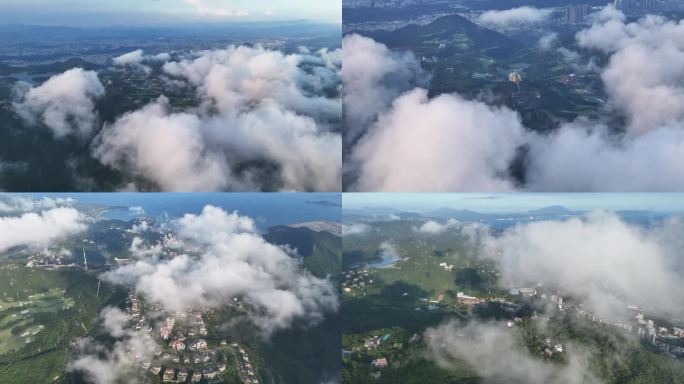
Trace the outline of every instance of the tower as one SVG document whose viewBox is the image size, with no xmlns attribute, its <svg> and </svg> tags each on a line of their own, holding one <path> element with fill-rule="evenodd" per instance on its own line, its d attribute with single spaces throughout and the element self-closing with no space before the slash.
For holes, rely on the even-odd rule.
<svg viewBox="0 0 684 384">
<path fill-rule="evenodd" d="M 81 249 L 83 249 L 84 265 L 84 270 L 87 271 L 88 269 L 86 254 L 84 248 Z"/>
</svg>

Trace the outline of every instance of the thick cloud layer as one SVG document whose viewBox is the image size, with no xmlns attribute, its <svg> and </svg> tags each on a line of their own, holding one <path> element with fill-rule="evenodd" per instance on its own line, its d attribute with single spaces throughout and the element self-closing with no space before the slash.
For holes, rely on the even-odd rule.
<svg viewBox="0 0 684 384">
<path fill-rule="evenodd" d="M 613 213 L 595 212 L 584 218 L 574 218 L 564 221 L 545 221 L 519 225 L 498 236 L 483 240 L 486 254 L 498 261 L 504 286 L 513 287 L 541 283 L 548 287 L 557 289 L 580 300 L 590 309 L 606 316 L 620 316 L 628 305 L 636 305 L 665 313 L 676 313 L 684 311 L 684 299 L 671 294 L 680 290 L 684 268 L 680 255 L 684 245 L 676 234 L 681 234 L 684 226 L 680 220 L 672 220 L 648 229 L 626 223 Z"/>
<path fill-rule="evenodd" d="M 199 57 L 178 62 L 168 62 L 162 67 L 172 82 L 180 82 L 196 90 L 201 106 L 181 112 L 170 112 L 167 99 L 162 97 L 141 109 L 125 115 L 104 128 L 93 148 L 93 155 L 105 164 L 132 176 L 152 183 L 162 190 L 182 191 L 257 190 L 337 191 L 341 189 L 341 136 L 334 128 L 341 118 L 341 102 L 338 98 L 322 96 L 326 91 L 338 92 L 341 52 L 322 50 L 314 55 L 287 55 L 257 47 L 241 47 L 202 52 Z"/>
<path fill-rule="evenodd" d="M 601 74 L 610 98 L 611 104 L 626 113 L 630 120 L 627 128 L 628 132 L 637 134 L 657 129 L 665 125 L 684 121 L 684 21 L 677 23 L 658 16 L 648 16 L 635 22 L 626 23 L 624 15 L 610 6 L 605 9 L 596 17 L 592 27 L 579 33 L 577 39 L 580 46 L 591 49 L 595 49 L 611 55 L 609 64 Z"/>
<path fill-rule="evenodd" d="M 392 52 L 384 45 L 376 42 L 372 39 L 353 34 L 343 37 L 343 67 L 342 71 L 343 85 L 343 101 L 346 126 L 345 131 L 345 143 L 352 143 L 360 137 L 381 111 L 385 110 L 398 95 L 408 90 L 425 76 L 421 71 L 420 66 L 413 54 Z"/>
<path fill-rule="evenodd" d="M 39 86 L 31 88 L 16 88 L 17 100 L 13 104 L 14 110 L 29 124 L 36 125 L 40 123 L 50 128 L 56 139 L 71 135 L 83 138 L 88 136 L 92 133 L 97 121 L 97 115 L 95 111 L 94 101 L 104 95 L 105 91 L 103 86 L 99 80 L 96 72 L 76 68 L 54 76 Z"/>
<path fill-rule="evenodd" d="M 475 191 L 508 190 L 514 188 L 507 176 L 508 168 L 524 138 L 524 130 L 516 113 L 508 109 L 491 107 L 481 102 L 465 100 L 456 95 L 442 95 L 429 100 L 425 90 L 417 89 L 396 99 L 391 109 L 382 115 L 366 136 L 362 138 L 353 154 L 353 160 L 359 163 L 359 177 L 355 189 L 379 191 L 446 191 L 450 190 Z"/>
<path fill-rule="evenodd" d="M 200 215 L 187 215 L 177 221 L 178 236 L 184 243 L 184 248 L 191 250 L 195 256 L 184 254 L 168 259 L 154 256 L 143 258 L 132 264 L 107 273 L 103 277 L 109 281 L 130 286 L 149 301 L 159 303 L 171 311 L 185 311 L 192 308 L 221 308 L 238 298 L 253 308 L 249 313 L 251 319 L 267 336 L 274 331 L 292 326 L 294 321 L 301 320 L 312 324 L 322 320 L 326 312 L 336 310 L 338 303 L 335 287 L 327 280 L 317 278 L 301 268 L 297 262 L 282 249 L 268 243 L 259 235 L 252 219 L 234 213 L 230 214 L 216 207 L 206 206 Z"/>
<path fill-rule="evenodd" d="M 477 18 L 479 22 L 489 27 L 500 29 L 513 29 L 541 23 L 547 20 L 551 15 L 553 11 L 549 9 L 540 9 L 533 7 L 525 6 L 506 10 L 490 10 L 483 13 Z"/>
<path fill-rule="evenodd" d="M 603 191 L 684 191 L 684 171 L 680 165 L 684 159 L 684 131 L 680 125 L 661 128 L 641 135 L 617 135 L 610 133 L 606 127 L 600 125 L 570 124 L 547 136 L 533 136 L 530 142 L 527 189 L 537 191 L 562 191 L 566 192 Z"/>
<path fill-rule="evenodd" d="M 169 113 L 168 108 L 168 100 L 162 97 L 156 101 L 137 111 L 124 115 L 113 124 L 102 131 L 94 148 L 93 155 L 103 163 L 117 169 L 126 169 L 134 176 L 148 179 L 158 184 L 159 188 L 166 191 L 204 191 L 225 189 L 230 173 L 224 159 L 218 154 L 209 152 L 205 146 L 201 131 L 202 122 L 196 115 L 184 113 Z"/>
<path fill-rule="evenodd" d="M 86 229 L 85 218 L 76 210 L 72 208 L 54 208 L 36 213 L 32 212 L 12 217 L 0 217 L 0 252 L 16 246 L 46 246 L 51 242 L 69 235 L 73 235 Z"/>
<path fill-rule="evenodd" d="M 416 83 L 421 74 L 419 63 L 412 55 L 394 53 L 371 39 L 352 34 L 343 39 L 343 72 L 345 119 L 345 143 L 355 142 L 346 167 L 355 173 L 355 183 L 345 187 L 352 190 L 395 191 L 441 191 L 458 190 L 462 191 L 509 190 L 514 187 L 508 176 L 508 168 L 524 138 L 524 130 L 517 115 L 508 109 L 489 107 L 483 103 L 465 100 L 457 95 L 442 95 L 433 99 L 428 99 L 426 90 L 418 88 L 400 95 L 402 88 Z"/>
<path fill-rule="evenodd" d="M 339 118 L 341 114 L 341 103 L 337 100 L 309 94 L 303 88 L 308 78 L 299 66 L 306 58 L 301 55 L 286 55 L 278 51 L 267 50 L 260 47 L 237 46 L 222 50 L 206 51 L 199 58 L 164 64 L 164 71 L 171 76 L 185 80 L 197 88 L 199 97 L 206 102 L 208 107 L 213 107 L 222 112 L 235 113 L 249 110 L 255 104 L 274 101 L 286 109 L 312 116 L 327 118 Z"/>
<path fill-rule="evenodd" d="M 459 361 L 465 361 L 486 381 L 513 383 L 538 384 L 554 383 L 559 384 L 585 384 L 600 383 L 597 379 L 587 372 L 589 365 L 586 354 L 567 347 L 564 353 L 566 359 L 564 363 L 548 362 L 530 354 L 516 333 L 515 329 L 507 328 L 505 324 L 496 323 L 490 324 L 473 323 L 462 327 L 454 322 L 449 322 L 426 330 L 425 337 L 428 348 L 428 357 L 443 367 L 450 368 L 456 367 Z"/>
</svg>

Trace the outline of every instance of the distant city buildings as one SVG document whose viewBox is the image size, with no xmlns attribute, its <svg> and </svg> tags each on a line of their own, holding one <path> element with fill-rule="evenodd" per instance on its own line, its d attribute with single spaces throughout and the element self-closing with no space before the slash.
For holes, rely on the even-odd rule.
<svg viewBox="0 0 684 384">
<path fill-rule="evenodd" d="M 565 22 L 571 24 L 583 24 L 587 16 L 592 12 L 592 8 L 587 4 L 576 4 L 567 6 L 565 12 Z"/>
<path fill-rule="evenodd" d="M 615 8 L 627 13 L 640 13 L 656 11 L 662 9 L 663 2 L 658 0 L 615 0 L 614 3 Z"/>
<path fill-rule="evenodd" d="M 426 0 L 344 0 L 342 5 L 346 8 L 400 8 L 409 6 L 426 4 L 430 2 Z"/>
</svg>

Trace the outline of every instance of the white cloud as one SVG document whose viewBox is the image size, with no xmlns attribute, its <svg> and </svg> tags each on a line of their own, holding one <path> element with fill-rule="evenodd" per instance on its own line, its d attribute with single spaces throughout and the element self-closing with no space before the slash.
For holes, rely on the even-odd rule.
<svg viewBox="0 0 684 384">
<path fill-rule="evenodd" d="M 677 166 L 684 158 L 684 68 L 684 24 L 672 22 L 660 17 L 649 16 L 634 22 L 627 23 L 623 14 L 610 6 L 593 16 L 593 25 L 577 34 L 578 44 L 582 47 L 601 51 L 609 56 L 608 65 L 600 71 L 609 97 L 607 106 L 625 114 L 628 120 L 624 133 L 615 133 L 599 123 L 582 120 L 563 125 L 558 131 L 545 136 L 530 135 L 530 150 L 527 188 L 531 190 L 560 191 L 663 191 L 684 190 L 684 174 Z M 577 61 L 578 53 L 572 52 L 574 58 L 570 61 Z"/>
<path fill-rule="evenodd" d="M 531 354 L 521 343 L 515 329 L 510 329 L 501 323 L 460 325 L 455 322 L 449 322 L 426 330 L 425 337 L 428 348 L 428 357 L 447 369 L 462 366 L 463 360 L 471 367 L 486 381 L 499 382 L 516 382 L 534 384 L 556 383 L 561 384 L 597 384 L 600 382 L 588 372 L 589 365 L 588 354 L 571 346 L 565 346 L 564 359 L 563 363 L 545 361 Z"/>
<path fill-rule="evenodd" d="M 114 64 L 122 66 L 129 65 L 134 65 L 141 64 L 143 60 L 144 56 L 144 51 L 141 49 L 140 49 L 124 54 L 113 59 Z"/>
<path fill-rule="evenodd" d="M 543 35 L 539 40 L 538 45 L 540 49 L 545 50 L 550 50 L 554 45 L 558 43 L 558 34 L 554 32 Z"/>
<path fill-rule="evenodd" d="M 153 246 L 146 246 L 145 241 L 141 237 L 135 236 L 131 242 L 129 249 L 133 258 L 137 259 L 156 258 L 162 255 L 163 247 L 161 243 L 154 244 Z M 148 229 L 148 225 L 144 222 L 139 225 L 135 225 L 132 229 L 131 232 L 139 234 Z"/>
<path fill-rule="evenodd" d="M 32 125 L 43 121 L 57 137 L 73 135 L 90 140 L 94 131 L 99 131 L 91 143 L 91 155 L 103 164 L 121 172 L 126 181 L 118 188 L 128 190 L 198 191 L 337 191 L 341 190 L 342 138 L 339 131 L 342 117 L 341 86 L 342 51 L 325 49 L 304 54 L 286 54 L 261 47 L 233 46 L 224 49 L 191 53 L 191 58 L 173 62 L 169 54 L 146 55 L 141 49 L 114 58 L 115 64 L 149 68 L 146 63 L 162 61 L 163 80 L 197 94 L 199 106 L 172 109 L 168 98 L 161 96 L 140 109 L 123 114 L 100 129 L 94 101 L 105 94 L 96 72 L 73 69 L 53 77 L 42 85 L 31 89 L 25 84 L 17 88 L 14 107 L 18 114 Z"/>
<path fill-rule="evenodd" d="M 432 234 L 439 234 L 443 233 L 447 230 L 459 224 L 459 222 L 453 219 L 449 219 L 446 223 L 443 224 L 436 221 L 432 220 L 427 221 L 417 229 L 419 233 Z"/>
<path fill-rule="evenodd" d="M 344 224 L 342 227 L 342 236 L 351 236 L 363 234 L 369 231 L 371 228 L 369 225 L 361 223 L 355 223 L 351 224 Z"/>
<path fill-rule="evenodd" d="M 96 340 L 89 337 L 79 341 L 79 354 L 74 361 L 70 362 L 66 368 L 70 371 L 80 371 L 88 381 L 95 384 L 112 384 L 119 383 L 123 379 L 132 380 L 140 374 L 140 367 L 141 361 L 149 361 L 156 351 L 161 350 L 149 335 L 142 332 L 136 332 L 130 328 L 130 317 L 117 308 L 107 307 L 100 312 L 100 321 L 105 332 L 116 340 L 112 346 L 105 346 Z"/>
<path fill-rule="evenodd" d="M 682 241 L 676 234 L 684 230 L 684 226 L 680 220 L 673 220 L 647 228 L 626 223 L 615 214 L 603 212 L 594 212 L 583 218 L 573 218 L 563 221 L 544 221 L 519 225 L 498 236 L 491 236 L 484 239 L 484 253 L 498 262 L 504 286 L 513 287 L 539 283 L 582 301 L 592 311 L 608 317 L 620 317 L 628 304 L 642 306 L 661 313 L 677 313 L 684 310 L 684 299 L 672 295 L 681 286 L 684 267 L 680 255 Z"/>
<path fill-rule="evenodd" d="M 218 17 L 241 16 L 248 16 L 249 12 L 246 10 L 240 10 L 232 8 L 229 1 L 225 0 L 185 0 L 186 3 L 194 7 L 199 15 Z"/>
<path fill-rule="evenodd" d="M 600 125 L 592 126 L 578 123 L 564 126 L 550 135 L 531 137 L 526 189 L 537 191 L 561 191 L 565 192 L 602 191 L 684 191 L 684 170 L 679 166 L 684 160 L 684 131 L 681 125 L 662 128 L 636 136 L 612 134 L 606 127 Z"/>
<path fill-rule="evenodd" d="M 398 260 L 400 257 L 395 245 L 389 241 L 385 241 L 380 244 L 380 257 L 385 260 Z"/>
<path fill-rule="evenodd" d="M 345 142 L 352 145 L 345 167 L 355 178 L 345 189 L 364 191 L 468 191 L 509 190 L 515 188 L 507 174 L 509 165 L 524 140 L 524 130 L 516 113 L 505 108 L 489 107 L 483 103 L 465 100 L 457 95 L 442 95 L 429 100 L 425 89 L 418 88 L 400 95 L 423 76 L 418 62 L 412 55 L 395 53 L 371 39 L 352 34 L 343 38 L 343 71 L 345 118 Z"/>
<path fill-rule="evenodd" d="M 506 10 L 490 10 L 483 13 L 479 16 L 478 21 L 486 26 L 503 29 L 511 29 L 523 27 L 542 23 L 550 17 L 553 11 L 550 9 L 539 9 L 534 7 L 525 6 Z"/>
<path fill-rule="evenodd" d="M 417 89 L 396 99 L 391 109 L 380 116 L 375 124 L 360 141 L 350 158 L 359 164 L 358 182 L 353 188 L 360 190 L 387 191 L 478 191 L 509 190 L 514 188 L 507 175 L 509 165 L 516 153 L 517 147 L 523 143 L 524 130 L 517 114 L 505 108 L 491 107 L 483 103 L 465 100 L 457 95 L 442 95 L 429 100 L 425 90 Z"/>
<path fill-rule="evenodd" d="M 229 174 L 225 161 L 219 156 L 207 151 L 200 129 L 202 123 L 196 115 L 184 113 L 168 113 L 168 99 L 161 97 L 156 101 L 139 110 L 126 114 L 110 125 L 104 127 L 94 144 L 93 155 L 104 164 L 115 168 L 129 171 L 133 176 L 146 178 L 157 184 L 159 189 L 166 191 L 210 191 L 225 188 Z"/>
<path fill-rule="evenodd" d="M 131 229 L 131 232 L 134 233 L 140 234 L 145 232 L 149 229 L 149 225 L 147 221 L 143 221 L 138 224 L 134 224 Z"/>
<path fill-rule="evenodd" d="M 146 56 L 146 60 L 150 61 L 163 62 L 167 62 L 171 60 L 171 56 L 169 53 L 164 52 L 154 55 L 150 55 Z"/>
<path fill-rule="evenodd" d="M 627 114 L 629 121 L 627 132 L 638 134 L 657 129 L 665 125 L 684 121 L 684 22 L 677 23 L 661 17 L 648 16 L 635 22 L 626 23 L 618 11 L 616 16 L 597 18 L 593 26 L 577 34 L 578 44 L 583 47 L 600 50 L 611 55 L 609 63 L 602 73 L 602 78 L 609 94 L 611 105 Z"/>
<path fill-rule="evenodd" d="M 85 218 L 76 210 L 72 208 L 54 208 L 37 213 L 32 212 L 13 217 L 0 217 L 0 252 L 16 246 L 47 246 L 53 241 L 64 237 L 78 233 L 86 229 Z"/>
<path fill-rule="evenodd" d="M 336 292 L 330 281 L 317 278 L 305 270 L 281 248 L 267 243 L 258 233 L 253 220 L 235 213 L 229 214 L 219 208 L 206 206 L 200 215 L 186 215 L 176 223 L 178 236 L 184 243 L 185 248 L 194 252 L 197 256 L 182 254 L 169 259 L 154 257 L 141 258 L 137 262 L 105 274 L 103 278 L 112 282 L 129 285 L 151 302 L 161 303 L 169 311 L 183 311 L 195 307 L 214 308 L 223 307 L 235 297 L 239 297 L 252 308 L 248 315 L 267 337 L 274 331 L 292 326 L 294 321 L 301 320 L 312 324 L 322 320 L 326 312 L 336 310 L 338 303 Z"/>
<path fill-rule="evenodd" d="M 172 113 L 168 111 L 168 101 L 163 97 L 141 109 L 123 116 L 113 124 L 104 128 L 94 146 L 93 155 L 105 164 L 155 183 L 163 191 L 258 190 L 264 188 L 267 182 L 281 182 L 280 190 L 340 190 L 341 144 L 339 134 L 320 132 L 314 120 L 282 109 L 277 104 L 267 103 L 247 114 L 204 117 L 189 113 Z M 231 166 L 239 167 L 246 163 L 264 161 L 275 163 L 277 175 L 263 176 L 249 172 L 240 175 L 232 173 Z"/>
<path fill-rule="evenodd" d="M 28 123 L 34 125 L 41 123 L 50 128 L 55 138 L 61 138 L 72 135 L 82 138 L 88 136 L 93 132 L 97 119 L 94 102 L 95 100 L 104 96 L 105 90 L 99 80 L 96 72 L 75 68 L 58 75 L 53 76 L 41 85 L 31 88 L 16 88 L 17 99 L 13 104 L 14 110 Z"/>
<path fill-rule="evenodd" d="M 0 213 L 19 213 L 32 212 L 51 209 L 61 207 L 72 207 L 76 200 L 69 198 L 52 198 L 50 197 L 34 198 L 25 197 L 20 195 L 4 194 L 0 194 Z"/>
<path fill-rule="evenodd" d="M 307 94 L 302 87 L 302 81 L 307 78 L 298 66 L 306 57 L 298 54 L 286 55 L 278 51 L 267 50 L 261 47 L 234 46 L 227 49 L 203 52 L 198 58 L 164 64 L 164 70 L 168 75 L 185 80 L 197 88 L 198 95 L 206 102 L 206 106 L 215 108 L 222 112 L 234 112 L 240 109 L 248 109 L 249 105 L 273 101 L 287 109 L 310 116 L 337 117 L 341 116 L 341 105 L 338 100 Z"/>
<path fill-rule="evenodd" d="M 171 60 L 171 55 L 168 53 L 161 53 L 154 55 L 146 55 L 142 49 L 138 49 L 131 52 L 126 53 L 113 59 L 114 66 L 128 67 L 135 70 L 141 71 L 149 75 L 153 69 L 150 66 L 145 64 L 154 63 L 164 63 Z"/>
<path fill-rule="evenodd" d="M 341 136 L 334 127 L 341 118 L 341 102 L 338 98 L 319 96 L 328 85 L 335 89 L 339 83 L 340 52 L 322 50 L 313 55 L 289 55 L 256 47 L 241 46 L 220 50 L 201 52 L 198 57 L 177 62 L 167 62 L 162 68 L 172 81 L 181 81 L 195 88 L 202 106 L 182 112 L 171 112 L 166 98 L 162 97 L 139 110 L 127 114 L 104 128 L 93 147 L 94 156 L 103 163 L 166 191 L 266 190 L 333 191 L 341 189 Z M 305 62 L 313 66 L 311 74 L 299 66 Z"/>
</svg>

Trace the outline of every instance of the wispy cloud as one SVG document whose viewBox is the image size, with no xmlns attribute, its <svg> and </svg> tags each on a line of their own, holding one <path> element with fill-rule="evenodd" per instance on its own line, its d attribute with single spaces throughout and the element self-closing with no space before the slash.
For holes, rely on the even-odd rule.
<svg viewBox="0 0 684 384">
<path fill-rule="evenodd" d="M 185 2 L 195 8 L 199 14 L 204 15 L 220 17 L 237 16 L 249 16 L 249 11 L 245 10 L 239 10 L 232 8 L 229 1 L 223 0 L 185 0 Z"/>
</svg>

